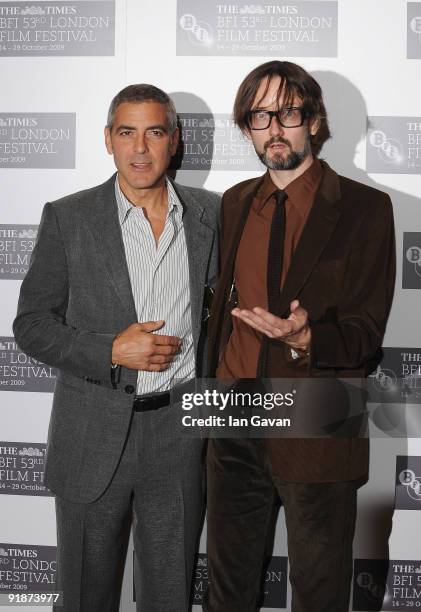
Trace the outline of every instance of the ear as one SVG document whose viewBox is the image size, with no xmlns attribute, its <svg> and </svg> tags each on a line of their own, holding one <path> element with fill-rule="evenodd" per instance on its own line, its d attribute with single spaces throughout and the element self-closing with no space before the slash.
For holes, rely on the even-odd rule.
<svg viewBox="0 0 421 612">
<path fill-rule="evenodd" d="M 113 150 L 111 138 L 111 132 L 109 127 L 107 125 L 104 129 L 104 135 L 106 148 L 109 154 L 113 154 Z"/>
<path fill-rule="evenodd" d="M 318 131 L 319 130 L 321 121 L 319 116 L 315 117 L 313 117 L 309 122 L 309 129 L 311 136 L 315 136 Z"/>
<path fill-rule="evenodd" d="M 180 137 L 180 132 L 179 128 L 175 128 L 177 129 L 171 134 L 170 139 L 170 151 L 172 157 L 177 151 L 178 146 Z"/>
</svg>

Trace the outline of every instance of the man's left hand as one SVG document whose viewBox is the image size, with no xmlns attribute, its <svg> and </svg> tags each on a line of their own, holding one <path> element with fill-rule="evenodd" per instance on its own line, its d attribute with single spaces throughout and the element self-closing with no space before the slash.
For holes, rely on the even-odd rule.
<svg viewBox="0 0 421 612">
<path fill-rule="evenodd" d="M 306 310 L 301 307 L 298 300 L 293 300 L 290 305 L 290 314 L 288 318 L 284 319 L 274 315 L 262 308 L 256 307 L 251 310 L 236 308 L 231 311 L 232 315 L 240 319 L 258 331 L 273 339 L 278 339 L 284 342 L 292 348 L 301 350 L 308 351 L 310 347 L 311 337 L 311 330 L 308 321 L 308 314 Z"/>
</svg>

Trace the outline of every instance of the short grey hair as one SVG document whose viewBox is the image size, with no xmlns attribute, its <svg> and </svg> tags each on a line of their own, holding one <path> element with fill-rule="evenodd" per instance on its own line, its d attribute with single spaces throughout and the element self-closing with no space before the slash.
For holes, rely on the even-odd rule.
<svg viewBox="0 0 421 612">
<path fill-rule="evenodd" d="M 173 102 L 169 96 L 162 90 L 150 84 L 134 84 L 126 87 L 119 92 L 113 99 L 110 105 L 107 117 L 107 127 L 111 130 L 114 122 L 116 110 L 120 104 L 128 102 L 139 103 L 151 101 L 163 104 L 166 108 L 169 132 L 172 133 L 177 129 L 177 113 Z"/>
</svg>

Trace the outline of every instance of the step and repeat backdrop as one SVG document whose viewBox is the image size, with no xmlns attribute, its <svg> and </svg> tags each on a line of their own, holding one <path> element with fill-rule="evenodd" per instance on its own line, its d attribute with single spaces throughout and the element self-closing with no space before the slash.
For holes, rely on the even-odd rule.
<svg viewBox="0 0 421 612">
<path fill-rule="evenodd" d="M 421 609 L 421 427 L 418 423 L 421 393 L 421 3 L 398 0 L 320 0 L 232 2 L 217 0 L 72 0 L 0 1 L 0 167 L 1 177 L 0 250 L 0 596 L 54 591 L 56 564 L 54 499 L 42 482 L 48 424 L 56 371 L 23 353 L 11 335 L 21 281 L 27 270 L 44 202 L 101 183 L 113 172 L 113 164 L 104 147 L 103 132 L 108 104 L 115 93 L 129 83 L 149 82 L 166 90 L 175 101 L 183 130 L 184 155 L 177 181 L 221 192 L 238 182 L 263 172 L 251 145 L 234 126 L 231 115 L 233 100 L 240 82 L 253 67 L 274 57 L 301 63 L 323 86 L 333 137 L 321 154 L 338 172 L 389 193 L 394 204 L 398 266 L 395 296 L 384 345 L 384 358 L 371 380 L 379 395 L 370 408 L 371 448 L 370 482 L 360 489 L 351 609 L 355 611 Z M 279 516 L 274 549 L 264 580 L 265 610 L 289 610 L 288 555 L 282 509 Z M 206 541 L 202 534 L 192 593 L 192 604 L 199 607 L 207 584 Z M 135 611 L 133 584 L 133 547 L 127 557 L 121 611 Z"/>
</svg>

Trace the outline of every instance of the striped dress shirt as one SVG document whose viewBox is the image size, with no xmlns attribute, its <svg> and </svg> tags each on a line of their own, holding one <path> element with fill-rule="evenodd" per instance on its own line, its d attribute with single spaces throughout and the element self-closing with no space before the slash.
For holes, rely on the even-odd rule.
<svg viewBox="0 0 421 612">
<path fill-rule="evenodd" d="M 138 320 L 140 322 L 164 320 L 165 326 L 153 333 L 177 336 L 182 339 L 182 347 L 168 368 L 160 372 L 138 371 L 137 395 L 168 390 L 177 383 L 195 377 L 195 359 L 192 332 L 188 259 L 183 222 L 183 207 L 170 181 L 166 180 L 168 199 L 168 209 L 164 228 L 157 246 L 151 226 L 144 213 L 142 208 L 132 205 L 122 192 L 117 177 L 115 184 L 115 190 L 118 212 L 128 269 Z"/>
</svg>

